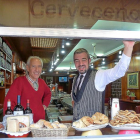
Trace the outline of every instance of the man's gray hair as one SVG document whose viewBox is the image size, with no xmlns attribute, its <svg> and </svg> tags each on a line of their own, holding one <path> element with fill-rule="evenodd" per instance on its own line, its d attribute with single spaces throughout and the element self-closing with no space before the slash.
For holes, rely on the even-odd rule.
<svg viewBox="0 0 140 140">
<path fill-rule="evenodd" d="M 28 59 L 26 64 L 29 66 L 30 64 L 31 59 L 39 59 L 41 61 L 42 69 L 43 67 L 43 62 L 41 58 L 37 56 L 30 56 Z"/>
<path fill-rule="evenodd" d="M 79 54 L 85 52 L 87 55 L 88 59 L 90 59 L 90 56 L 87 50 L 83 48 L 78 48 L 80 49 L 77 49 L 74 53 L 73 59 L 75 55 L 75 54 Z"/>
</svg>

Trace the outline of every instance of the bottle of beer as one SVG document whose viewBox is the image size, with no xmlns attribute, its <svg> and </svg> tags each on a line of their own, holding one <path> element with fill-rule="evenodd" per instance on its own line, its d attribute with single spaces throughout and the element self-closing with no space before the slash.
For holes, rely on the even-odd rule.
<svg viewBox="0 0 140 140">
<path fill-rule="evenodd" d="M 27 102 L 27 106 L 25 110 L 25 114 L 31 114 L 32 112 L 32 111 L 30 107 L 30 103 L 28 98 Z"/>
<path fill-rule="evenodd" d="M 13 114 L 16 115 L 23 115 L 24 113 L 24 109 L 22 105 L 21 104 L 20 99 L 20 95 L 18 95 L 17 98 L 17 104 L 14 109 Z"/>
<path fill-rule="evenodd" d="M 7 110 L 5 111 L 5 115 L 12 115 L 13 113 L 12 109 L 11 108 L 11 103 L 10 99 L 8 99 L 7 104 Z"/>
</svg>

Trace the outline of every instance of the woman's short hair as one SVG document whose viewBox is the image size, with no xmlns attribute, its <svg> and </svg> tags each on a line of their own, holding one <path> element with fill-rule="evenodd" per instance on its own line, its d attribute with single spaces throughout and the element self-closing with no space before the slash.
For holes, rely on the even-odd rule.
<svg viewBox="0 0 140 140">
<path fill-rule="evenodd" d="M 43 62 L 41 58 L 37 56 L 30 56 L 28 59 L 26 64 L 29 66 L 30 64 L 31 59 L 39 59 L 41 63 L 41 64 L 43 68 Z"/>
<path fill-rule="evenodd" d="M 85 52 L 87 55 L 88 59 L 90 59 L 90 56 L 87 50 L 83 48 L 78 48 L 80 49 L 77 49 L 74 53 L 73 59 L 75 55 L 75 54 L 79 54 Z"/>
</svg>

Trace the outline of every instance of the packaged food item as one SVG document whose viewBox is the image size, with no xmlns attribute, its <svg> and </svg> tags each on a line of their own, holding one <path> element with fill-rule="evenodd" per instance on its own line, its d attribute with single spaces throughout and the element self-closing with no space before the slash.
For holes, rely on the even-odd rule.
<svg viewBox="0 0 140 140">
<path fill-rule="evenodd" d="M 19 121 L 16 119 L 8 119 L 7 124 L 7 131 L 12 132 L 19 132 Z"/>
<path fill-rule="evenodd" d="M 6 119 L 6 120 L 8 124 L 9 120 L 16 119 L 20 122 L 24 123 L 28 128 L 30 124 L 30 119 L 29 115 L 21 115 L 19 116 L 8 116 Z"/>
<path fill-rule="evenodd" d="M 113 120 L 114 116 L 117 114 L 120 109 L 119 100 L 118 98 L 113 98 L 112 101 L 111 114 L 111 120 Z"/>
</svg>

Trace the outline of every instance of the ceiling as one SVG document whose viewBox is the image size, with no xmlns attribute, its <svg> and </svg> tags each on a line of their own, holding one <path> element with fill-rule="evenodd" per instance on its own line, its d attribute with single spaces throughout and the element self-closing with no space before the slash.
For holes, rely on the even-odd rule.
<svg viewBox="0 0 140 140">
<path fill-rule="evenodd" d="M 73 55 L 75 50 L 79 48 L 86 48 L 91 55 L 93 55 L 93 49 L 94 51 L 92 44 L 96 45 L 96 47 L 95 52 L 97 56 L 108 56 L 118 51 L 119 50 L 123 49 L 123 44 L 122 40 L 110 40 L 88 39 L 81 39 L 79 42 L 72 50 L 63 61 L 59 64 L 55 70 L 56 71 L 63 70 L 65 71 L 69 69 L 70 67 L 70 62 L 72 62 L 71 67 L 72 69 L 76 69 L 75 68 L 73 61 Z M 121 22 L 113 21 L 98 20 L 92 27 L 91 29 L 98 30 L 98 29 L 103 30 L 122 30 L 127 31 L 125 30 L 134 31 L 139 31 L 140 29 L 140 24 L 138 23 Z M 100 59 L 92 59 L 91 63 L 92 63 L 99 60 Z"/>
<path fill-rule="evenodd" d="M 115 30 L 128 31 L 140 31 L 139 16 L 139 8 L 140 0 L 119 0 L 114 2 L 114 0 L 103 1 L 101 0 L 84 0 L 70 0 L 72 1 L 64 0 L 55 0 L 51 1 L 41 0 L 26 0 L 22 1 L 16 0 L 7 0 L 5 1 L 0 1 L 0 27 L 29 27 L 22 31 L 23 36 L 10 36 L 7 32 L 7 36 L 2 36 L 4 39 L 11 47 L 13 51 L 19 54 L 20 60 L 26 62 L 29 56 L 34 55 L 41 57 L 43 61 L 44 66 L 43 67 L 44 74 L 49 75 L 54 75 L 58 70 L 60 74 L 66 74 L 68 69 L 70 68 L 70 62 L 72 62 L 71 67 L 75 69 L 73 61 L 73 54 L 76 49 L 82 47 L 87 49 L 91 55 L 93 53 L 93 48 L 92 44 L 96 45 L 95 51 L 98 56 L 101 55 L 108 56 L 123 48 L 122 42 L 123 38 L 119 39 L 118 35 L 116 40 L 108 39 L 107 40 L 99 38 L 89 39 L 74 38 L 60 37 L 61 38 L 53 37 L 45 37 L 45 32 L 43 29 L 53 28 L 54 29 L 60 28 L 61 29 L 75 29 L 104 30 L 110 30 L 117 31 Z M 37 36 L 35 31 L 31 32 L 35 36 L 23 35 L 28 34 L 29 30 L 34 27 L 39 28 L 42 36 Z M 54 66 L 54 72 L 49 72 L 51 65 L 52 61 L 57 60 L 57 55 L 59 55 L 59 60 L 56 66 Z M 68 40 L 70 43 L 69 47 L 65 45 L 66 52 L 64 55 L 60 52 L 62 47 Z M 16 30 L 12 33 L 20 34 L 20 30 Z M 93 59 L 92 63 L 99 60 L 97 59 Z M 71 35 L 68 31 L 66 35 Z"/>
</svg>

